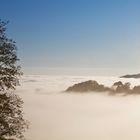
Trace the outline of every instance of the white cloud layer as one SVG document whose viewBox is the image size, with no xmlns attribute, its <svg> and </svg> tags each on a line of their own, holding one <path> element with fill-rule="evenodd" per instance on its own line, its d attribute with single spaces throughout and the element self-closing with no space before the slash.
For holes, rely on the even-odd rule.
<svg viewBox="0 0 140 140">
<path fill-rule="evenodd" d="M 140 140 L 140 134 L 139 132 L 140 128 L 140 95 L 130 96 L 109 96 L 102 93 L 74 94 L 75 93 L 69 94 L 63 92 L 66 88 L 76 83 L 88 80 L 97 80 L 98 82 L 108 86 L 111 86 L 115 81 L 119 81 L 119 78 L 112 77 L 108 77 L 68 76 L 39 76 L 32 75 L 28 76 L 24 76 L 21 81 L 21 86 L 17 88 L 17 93 L 23 98 L 24 102 L 25 117 L 31 122 L 30 127 L 26 134 L 26 138 L 29 140 Z M 121 79 L 121 81 L 127 82 L 131 82 L 132 86 L 136 85 L 140 85 L 140 79 Z"/>
</svg>

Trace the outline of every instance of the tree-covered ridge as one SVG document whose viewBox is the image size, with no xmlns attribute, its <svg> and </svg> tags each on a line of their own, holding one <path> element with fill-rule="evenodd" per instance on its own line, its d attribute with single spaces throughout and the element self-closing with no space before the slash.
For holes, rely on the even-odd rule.
<svg viewBox="0 0 140 140">
<path fill-rule="evenodd" d="M 130 74 L 119 77 L 121 78 L 140 78 L 140 73 L 138 74 Z"/>
<path fill-rule="evenodd" d="M 134 86 L 133 88 L 129 88 L 131 87 L 131 84 L 129 82 L 123 83 L 120 81 L 116 82 L 110 87 L 105 86 L 102 84 L 100 84 L 96 81 L 89 80 L 89 81 L 82 82 L 74 85 L 68 88 L 67 88 L 66 92 L 107 92 L 116 94 L 119 93 L 134 94 L 140 94 L 140 86 Z"/>
</svg>

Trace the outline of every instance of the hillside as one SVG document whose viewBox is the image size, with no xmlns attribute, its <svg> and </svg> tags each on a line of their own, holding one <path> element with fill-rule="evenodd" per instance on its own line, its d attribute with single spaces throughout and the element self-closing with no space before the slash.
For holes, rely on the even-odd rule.
<svg viewBox="0 0 140 140">
<path fill-rule="evenodd" d="M 126 75 L 119 77 L 122 78 L 140 78 L 140 73 L 138 74 Z"/>
</svg>

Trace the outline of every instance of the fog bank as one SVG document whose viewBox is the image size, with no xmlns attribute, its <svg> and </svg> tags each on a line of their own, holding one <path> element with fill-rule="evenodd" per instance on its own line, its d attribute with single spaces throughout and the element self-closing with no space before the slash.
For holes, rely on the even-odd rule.
<svg viewBox="0 0 140 140">
<path fill-rule="evenodd" d="M 140 135 L 139 131 L 140 127 L 140 96 L 109 96 L 105 94 L 97 93 L 78 94 L 74 93 L 66 93 L 62 92 L 68 87 L 76 83 L 88 80 L 96 80 L 105 85 L 110 86 L 114 82 L 120 80 L 119 78 L 111 77 L 95 77 L 69 76 L 36 76 L 24 76 L 21 81 L 21 85 L 16 92 L 23 98 L 24 102 L 25 117 L 31 122 L 30 127 L 26 134 L 26 138 L 30 140 L 87 140 L 133 140 L 131 139 L 140 140 Z M 133 85 L 140 85 L 140 79 L 121 79 L 125 82 L 129 82 Z"/>
</svg>

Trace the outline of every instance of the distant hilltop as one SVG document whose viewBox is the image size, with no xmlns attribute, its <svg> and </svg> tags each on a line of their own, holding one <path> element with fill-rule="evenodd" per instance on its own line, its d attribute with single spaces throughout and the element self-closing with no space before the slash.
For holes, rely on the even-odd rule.
<svg viewBox="0 0 140 140">
<path fill-rule="evenodd" d="M 88 80 L 90 81 L 87 81 L 75 84 L 72 86 L 67 88 L 66 91 L 67 92 L 78 92 L 82 93 L 87 92 L 107 92 L 113 95 L 114 93 L 114 95 L 118 93 L 124 93 L 125 95 L 128 94 L 126 95 L 130 94 L 128 95 L 136 94 L 140 94 L 140 85 L 136 86 L 135 85 L 132 89 L 131 87 L 130 89 L 131 85 L 129 82 L 123 83 L 120 81 L 114 83 L 111 87 L 107 87 L 101 84 L 100 84 L 96 81 Z"/>
<path fill-rule="evenodd" d="M 140 72 L 139 74 L 127 75 L 122 76 L 119 78 L 140 78 Z"/>
</svg>

